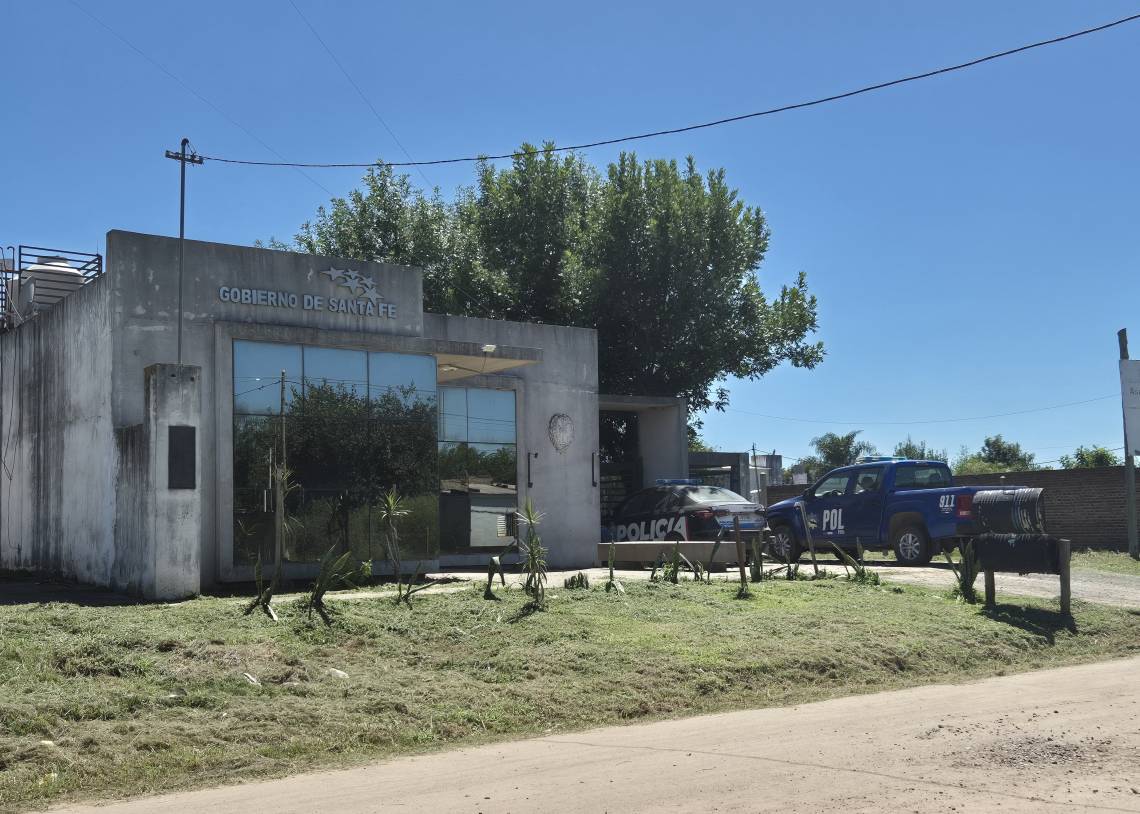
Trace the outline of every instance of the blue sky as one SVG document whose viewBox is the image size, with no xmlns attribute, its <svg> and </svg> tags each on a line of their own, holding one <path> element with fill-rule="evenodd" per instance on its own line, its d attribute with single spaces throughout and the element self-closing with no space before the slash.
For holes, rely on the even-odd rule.
<svg viewBox="0 0 1140 814">
<path fill-rule="evenodd" d="M 732 383 L 732 411 L 707 417 L 705 437 L 722 450 L 757 446 L 796 458 L 821 431 L 859 429 L 884 452 L 907 433 L 953 452 L 998 431 L 1051 461 L 1080 444 L 1122 445 L 1119 399 L 1002 418 L 909 425 L 898 423 L 1007 413 L 1118 393 L 1115 330 L 1130 327 L 1140 348 L 1140 161 L 1140 114 L 1134 78 L 1140 74 L 1140 22 L 1107 32 L 946 76 L 834 104 L 638 144 L 642 157 L 696 157 L 702 168 L 724 167 L 744 199 L 765 209 L 774 236 L 759 278 L 772 292 L 803 269 L 820 301 L 820 332 L 829 356 L 814 372 L 782 367 L 759 381 Z M 884 2 L 464 4 L 296 1 L 415 159 L 507 151 L 524 140 L 572 143 L 700 121 L 807 99 L 970 58 L 1140 11 L 1138 0 L 917 3 Z M 78 1 L 212 104 L 208 105 L 66 0 L 1 1 L 6 58 L 0 81 L 6 124 L 0 134 L 0 241 L 98 251 L 109 228 L 177 234 L 177 165 L 161 157 L 186 134 L 203 154 L 271 160 L 278 154 L 297 161 L 403 160 L 403 155 L 286 0 L 197 3 L 175 18 L 165 3 Z M 193 238 L 247 244 L 270 236 L 287 237 L 331 195 L 351 189 L 360 171 L 255 169 L 210 164 L 192 169 L 187 232 Z M 473 178 L 469 166 L 424 169 L 427 181 L 447 193 Z M 598 166 L 615 158 L 617 148 L 587 152 Z"/>
</svg>

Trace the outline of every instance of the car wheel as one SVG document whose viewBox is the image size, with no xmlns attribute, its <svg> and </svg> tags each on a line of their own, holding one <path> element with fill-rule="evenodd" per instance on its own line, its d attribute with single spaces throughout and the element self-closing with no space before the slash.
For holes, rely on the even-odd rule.
<svg viewBox="0 0 1140 814">
<path fill-rule="evenodd" d="M 930 541 L 926 531 L 921 525 L 912 524 L 900 527 L 895 533 L 892 544 L 897 562 L 902 565 L 925 565 L 930 561 L 932 554 Z"/>
<path fill-rule="evenodd" d="M 771 539 L 767 546 L 769 556 L 779 563 L 792 562 L 798 561 L 802 550 L 790 526 L 778 524 L 771 527 Z"/>
<path fill-rule="evenodd" d="M 669 532 L 664 539 L 668 542 L 677 542 L 684 541 L 684 538 L 682 534 L 678 532 Z"/>
</svg>

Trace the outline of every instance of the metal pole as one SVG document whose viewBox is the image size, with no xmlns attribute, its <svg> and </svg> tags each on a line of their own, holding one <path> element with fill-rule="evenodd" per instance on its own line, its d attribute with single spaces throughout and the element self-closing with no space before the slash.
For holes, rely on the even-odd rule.
<svg viewBox="0 0 1140 814">
<path fill-rule="evenodd" d="M 1126 516 L 1129 554 L 1132 558 L 1140 560 L 1140 541 L 1137 528 L 1135 468 L 1135 460 L 1131 450 L 1128 445 L 1127 430 L 1125 426 L 1125 447 L 1124 451 Z M 1118 333 L 1119 357 L 1121 361 L 1129 361 L 1127 333 L 1126 329 L 1120 329 Z M 1122 419 L 1124 418 L 1123 397 L 1122 392 Z"/>
<path fill-rule="evenodd" d="M 185 230 L 185 201 L 187 148 L 190 140 L 184 137 L 181 141 L 180 158 L 180 202 L 179 225 L 179 255 L 178 278 L 177 305 L 178 320 L 177 329 L 177 363 L 180 369 L 182 365 L 183 311 L 184 238 Z"/>
</svg>

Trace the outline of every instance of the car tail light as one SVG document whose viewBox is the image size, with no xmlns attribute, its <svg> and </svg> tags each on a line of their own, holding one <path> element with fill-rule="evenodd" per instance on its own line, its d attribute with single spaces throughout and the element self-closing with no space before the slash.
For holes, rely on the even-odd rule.
<svg viewBox="0 0 1140 814">
<path fill-rule="evenodd" d="M 968 493 L 956 495 L 956 516 L 961 519 L 972 519 L 972 511 L 973 495 Z"/>
</svg>

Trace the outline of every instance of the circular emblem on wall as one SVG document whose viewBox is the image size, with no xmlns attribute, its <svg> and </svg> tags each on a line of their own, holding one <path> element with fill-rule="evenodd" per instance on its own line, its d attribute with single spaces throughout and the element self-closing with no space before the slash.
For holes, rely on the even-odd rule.
<svg viewBox="0 0 1140 814">
<path fill-rule="evenodd" d="M 548 431 L 551 442 L 557 452 L 562 453 L 571 445 L 574 437 L 574 426 L 572 418 L 565 414 L 559 413 L 552 416 L 549 423 Z"/>
</svg>

